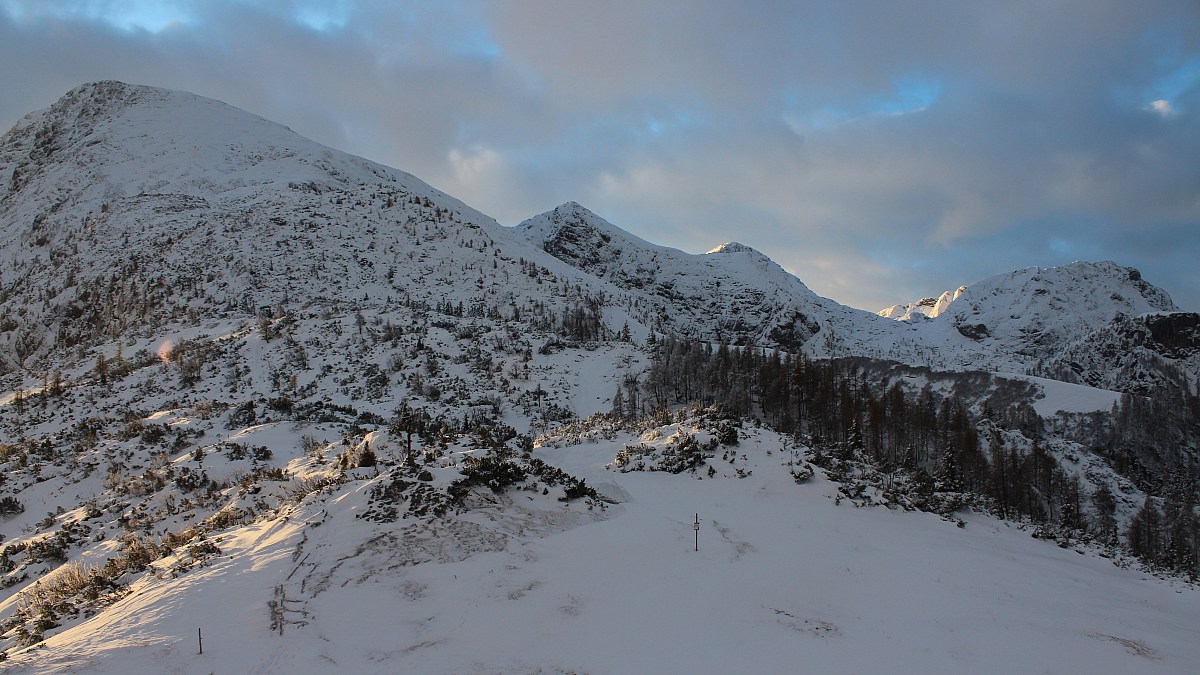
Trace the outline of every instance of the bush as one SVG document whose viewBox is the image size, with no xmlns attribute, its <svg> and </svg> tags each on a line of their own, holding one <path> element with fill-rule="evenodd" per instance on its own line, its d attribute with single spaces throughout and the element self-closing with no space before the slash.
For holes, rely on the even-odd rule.
<svg viewBox="0 0 1200 675">
<path fill-rule="evenodd" d="M 467 458 L 463 463 L 462 472 L 465 477 L 456 481 L 449 486 L 449 493 L 456 501 L 461 501 L 473 486 L 486 486 L 496 493 L 502 492 L 508 487 L 524 480 L 527 475 L 527 470 L 515 462 L 496 454 L 490 454 L 480 458 Z"/>
<path fill-rule="evenodd" d="M 357 465 L 359 468 L 372 467 L 376 466 L 377 462 L 377 457 L 373 450 L 368 447 L 361 452 Z"/>
<path fill-rule="evenodd" d="M 573 480 L 566 485 L 565 493 L 562 500 L 567 501 L 583 497 L 590 497 L 598 500 L 600 496 L 593 487 L 587 486 L 584 479 Z"/>
<path fill-rule="evenodd" d="M 46 562 L 57 563 L 66 563 L 69 544 L 64 536 L 59 532 L 51 536 L 31 543 L 27 546 L 26 551 L 30 563 Z"/>
<path fill-rule="evenodd" d="M 24 505 L 14 497 L 9 496 L 0 499 L 0 516 L 9 517 L 22 513 L 25 509 Z"/>
<path fill-rule="evenodd" d="M 801 484 L 813 478 L 815 472 L 813 466 L 807 463 L 803 463 L 798 467 L 792 469 L 791 474 L 794 480 L 797 484 Z"/>
<path fill-rule="evenodd" d="M 161 442 L 166 435 L 166 429 L 165 425 L 150 425 L 144 427 L 140 435 L 141 442 L 147 445 L 155 445 Z"/>
<path fill-rule="evenodd" d="M 294 405 L 293 401 L 290 398 L 284 397 L 270 399 L 267 404 L 268 408 L 274 411 L 282 414 L 289 415 L 292 413 Z"/>
<path fill-rule="evenodd" d="M 737 428 L 727 422 L 723 421 L 718 424 L 714 430 L 714 436 L 717 442 L 723 446 L 734 446 L 738 445 L 739 439 Z"/>
<path fill-rule="evenodd" d="M 253 401 L 247 401 L 235 407 L 229 414 L 226 426 L 229 429 L 237 429 L 252 426 L 257 420 L 255 405 Z"/>
</svg>

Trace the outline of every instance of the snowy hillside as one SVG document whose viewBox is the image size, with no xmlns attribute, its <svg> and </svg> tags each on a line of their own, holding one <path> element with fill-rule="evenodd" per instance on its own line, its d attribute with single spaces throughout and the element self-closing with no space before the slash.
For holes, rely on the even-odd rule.
<svg viewBox="0 0 1200 675">
<path fill-rule="evenodd" d="M 1093 332 L 1075 341 L 1046 361 L 1045 371 L 1050 377 L 1118 390 L 1143 393 L 1158 388 L 1195 391 L 1200 390 L 1200 315 L 1186 311 L 1119 317 L 1104 329 Z"/>
<path fill-rule="evenodd" d="M 559 316 L 562 308 L 608 288 L 530 247 L 494 221 L 404 173 L 312 143 L 275 124 L 220 103 L 188 94 L 116 83 L 99 83 L 78 88 L 48 110 L 28 116 L 1 140 L 0 279 L 4 284 L 5 366 L 43 369 L 52 354 L 60 359 L 64 347 L 89 346 L 127 330 L 231 312 L 279 312 L 299 306 L 380 305 L 402 301 L 445 302 L 494 313 Z M 620 326 L 627 318 L 619 308 L 603 318 Z"/>
<path fill-rule="evenodd" d="M 716 448 L 711 473 L 622 472 L 614 460 L 631 446 L 656 457 L 691 435 L 704 444 L 711 435 L 693 421 L 581 442 L 550 436 L 533 455 L 580 477 L 616 502 L 603 506 L 540 499 L 538 485 L 502 494 L 479 493 L 480 509 L 436 521 L 402 520 L 383 530 L 364 519 L 373 489 L 389 476 L 353 480 L 334 494 L 314 493 L 272 518 L 228 531 L 212 540 L 219 550 L 190 572 L 171 575 L 169 559 L 103 614 L 61 632 L 39 649 L 10 659 L 12 673 L 77 668 L 97 673 L 204 672 L 606 672 L 682 671 L 699 673 L 827 671 L 960 672 L 1186 672 L 1200 657 L 1191 629 L 1199 619 L 1195 590 L 1120 570 L 1106 561 L 1031 539 L 1028 532 L 985 517 L 970 517 L 964 528 L 933 516 L 838 505 L 836 486 L 819 477 L 799 485 L 793 477 L 798 450 L 774 433 L 745 427 L 737 445 Z"/>
<path fill-rule="evenodd" d="M 0 658 L 17 672 L 545 672 L 1046 671 L 1186 672 L 1199 655 L 1192 639 L 1199 569 L 1200 317 L 1171 311 L 1170 299 L 1130 269 L 1103 262 L 1015 272 L 877 316 L 819 297 L 762 253 L 733 242 L 696 255 L 648 243 L 571 202 L 510 229 L 408 174 L 313 143 L 268 120 L 192 94 L 104 81 L 79 87 L 0 137 Z"/>
</svg>

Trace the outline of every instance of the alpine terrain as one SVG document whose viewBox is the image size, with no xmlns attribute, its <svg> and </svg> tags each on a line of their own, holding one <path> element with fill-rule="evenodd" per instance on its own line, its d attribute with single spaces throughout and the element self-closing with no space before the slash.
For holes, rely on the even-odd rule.
<svg viewBox="0 0 1200 675">
<path fill-rule="evenodd" d="M 1200 576 L 1200 315 L 1184 312 L 1137 270 L 1105 261 L 1015 271 L 873 314 L 819 296 L 761 252 L 734 242 L 694 255 L 641 240 L 573 202 L 509 228 L 407 173 L 321 146 L 263 118 L 193 94 L 101 81 L 74 89 L 49 108 L 27 115 L 0 140 L 0 658 L 12 672 L 532 672 L 1191 672 L 1199 662 Z"/>
</svg>

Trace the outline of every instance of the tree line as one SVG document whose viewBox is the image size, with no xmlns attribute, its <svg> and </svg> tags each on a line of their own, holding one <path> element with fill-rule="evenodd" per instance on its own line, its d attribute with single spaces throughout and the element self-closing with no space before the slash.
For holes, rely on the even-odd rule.
<svg viewBox="0 0 1200 675">
<path fill-rule="evenodd" d="M 963 502 L 943 499 L 948 494 L 960 494 L 1003 518 L 1031 522 L 1053 537 L 1090 539 L 1112 547 L 1121 543 L 1146 563 L 1195 577 L 1200 549 L 1200 520 L 1196 516 L 1199 401 L 1189 393 L 1161 393 L 1156 397 L 1124 397 L 1111 413 L 1083 416 L 1065 428 L 1051 430 L 1030 404 L 1035 392 L 1033 385 L 980 372 L 942 372 L 865 358 L 815 360 L 782 352 L 670 338 L 650 339 L 651 365 L 637 395 L 627 381 L 614 397 L 626 415 L 646 414 L 680 404 L 719 406 L 733 415 L 757 417 L 775 430 L 801 438 L 814 450 L 816 461 L 838 472 L 858 461 L 892 489 L 903 486 L 917 504 L 954 506 Z M 1051 449 L 1054 431 L 1091 449 L 1121 475 L 1128 476 L 1147 496 L 1142 506 L 1119 533 L 1116 498 L 1107 484 L 1082 486 L 1076 472 L 1060 463 Z"/>
</svg>

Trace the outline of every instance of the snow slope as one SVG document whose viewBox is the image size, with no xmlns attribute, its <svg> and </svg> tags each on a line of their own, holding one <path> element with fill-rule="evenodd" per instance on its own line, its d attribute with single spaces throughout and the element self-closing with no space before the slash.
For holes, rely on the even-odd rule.
<svg viewBox="0 0 1200 675">
<path fill-rule="evenodd" d="M 1200 621 L 1196 590 L 1115 567 L 1108 561 L 1028 537 L 1028 532 L 985 517 L 968 515 L 965 528 L 934 516 L 836 505 L 833 485 L 819 478 L 797 486 L 787 470 L 795 449 L 774 433 L 745 428 L 733 463 L 713 460 L 719 472 L 711 479 L 654 472 L 621 473 L 606 467 L 620 448 L 635 442 L 663 447 L 678 432 L 705 433 L 673 424 L 644 434 L 556 447 L 546 444 L 536 453 L 619 499 L 603 513 L 570 505 L 538 506 L 519 491 L 492 498 L 497 505 L 449 522 L 480 524 L 451 538 L 459 547 L 415 564 L 387 541 L 422 530 L 419 522 L 381 531 L 355 519 L 366 485 L 338 496 L 312 499 L 293 512 L 233 531 L 220 539 L 223 553 L 201 569 L 177 578 L 147 578 L 110 611 L 49 639 L 45 646 L 10 659 L 10 672 L 53 672 L 69 669 L 100 673 L 202 672 L 695 672 L 888 672 L 959 673 L 1189 672 L 1200 657 L 1191 627 Z M 267 602 L 285 597 L 289 624 L 272 631 Z M 197 629 L 204 630 L 204 655 L 198 654 Z M 691 523 L 699 513 L 699 552 Z"/>
<path fill-rule="evenodd" d="M 1061 412 L 1073 413 L 1104 412 L 1112 410 L 1114 405 L 1120 401 L 1121 396 L 1119 392 L 1038 377 L 1014 374 L 1002 374 L 1003 377 L 1031 382 L 1040 389 L 1040 396 L 1033 402 L 1033 406 L 1039 415 L 1049 418 Z"/>
</svg>

